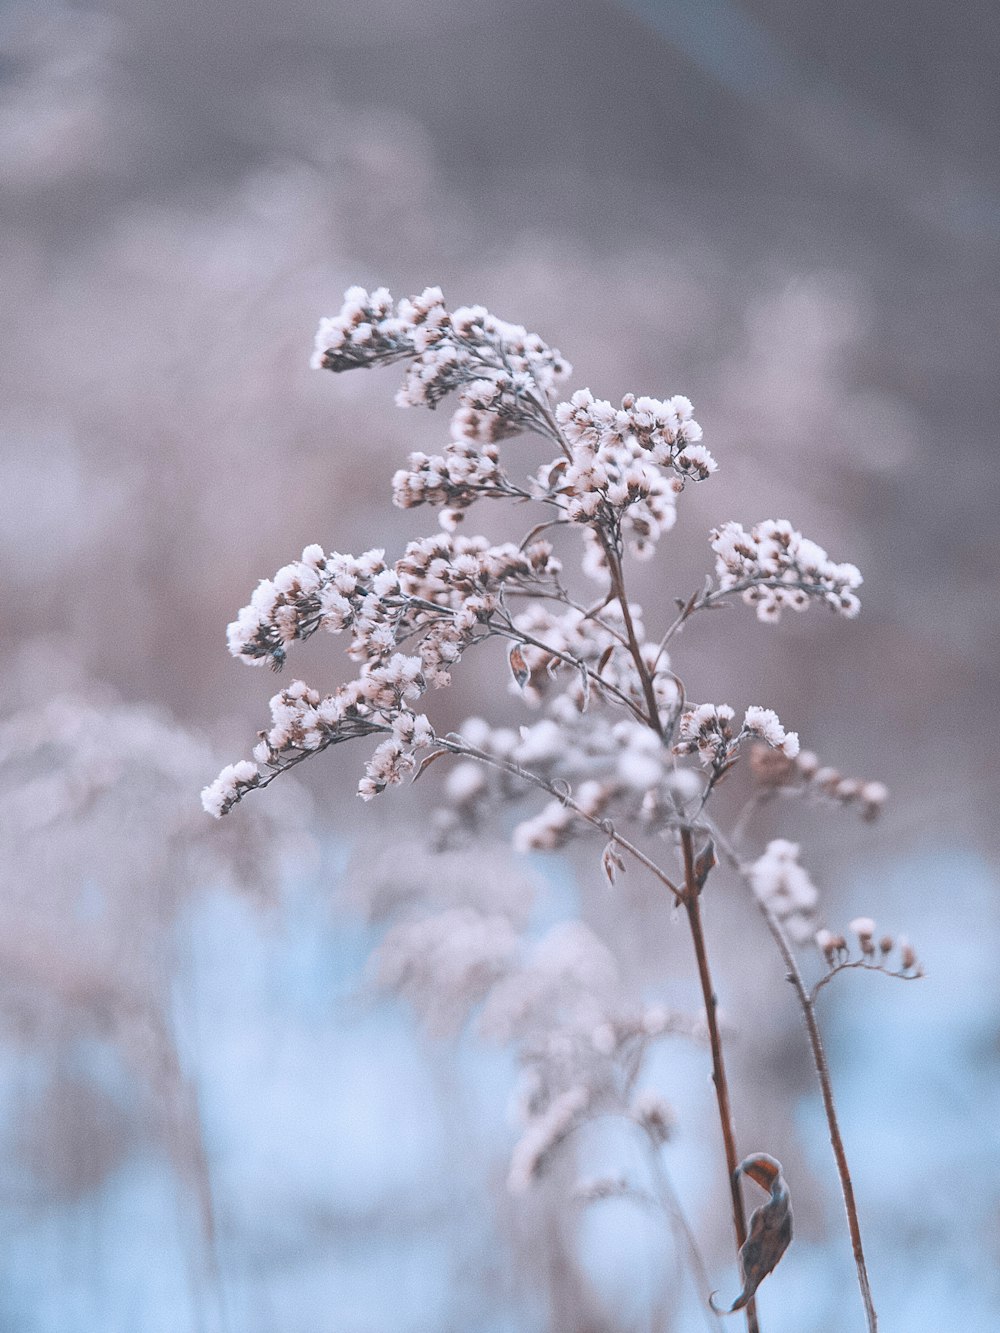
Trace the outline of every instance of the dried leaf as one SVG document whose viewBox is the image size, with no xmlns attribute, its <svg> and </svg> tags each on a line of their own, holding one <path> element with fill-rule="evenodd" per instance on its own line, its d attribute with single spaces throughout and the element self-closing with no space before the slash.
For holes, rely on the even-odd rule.
<svg viewBox="0 0 1000 1333">
<path fill-rule="evenodd" d="M 438 758 L 443 755 L 453 753 L 447 749 L 436 749 L 422 759 L 419 764 L 414 774 L 412 781 L 415 782 L 421 777 L 426 768 Z"/>
<path fill-rule="evenodd" d="M 694 864 L 694 870 L 696 883 L 699 890 L 703 888 L 711 871 L 718 862 L 714 841 L 710 838 L 706 845 L 698 855 Z"/>
<path fill-rule="evenodd" d="M 579 707 L 579 712 L 584 713 L 587 711 L 590 700 L 590 681 L 586 665 L 582 661 L 579 665 L 579 670 L 581 678 L 581 701 Z"/>
<path fill-rule="evenodd" d="M 736 1176 L 744 1174 L 770 1193 L 770 1199 L 754 1211 L 750 1219 L 748 1236 L 740 1251 L 743 1290 L 727 1310 L 719 1310 L 714 1303 L 714 1293 L 710 1300 L 711 1309 L 719 1314 L 730 1314 L 743 1309 L 753 1297 L 762 1280 L 776 1267 L 792 1239 L 792 1218 L 789 1192 L 782 1175 L 780 1162 L 766 1154 L 760 1153 L 747 1158 L 737 1167 Z"/>
<path fill-rule="evenodd" d="M 603 651 L 598 661 L 596 669 L 596 674 L 601 675 L 610 660 L 615 648 L 615 643 L 610 643 Z"/>
<path fill-rule="evenodd" d="M 605 846 L 602 856 L 602 863 L 605 874 L 610 884 L 614 885 L 619 871 L 624 873 L 626 869 L 625 863 L 613 842 L 609 841 Z"/>
<path fill-rule="evenodd" d="M 522 650 L 518 644 L 513 644 L 510 650 L 509 657 L 510 669 L 519 688 L 523 690 L 530 678 L 530 672 L 527 666 Z"/>
</svg>

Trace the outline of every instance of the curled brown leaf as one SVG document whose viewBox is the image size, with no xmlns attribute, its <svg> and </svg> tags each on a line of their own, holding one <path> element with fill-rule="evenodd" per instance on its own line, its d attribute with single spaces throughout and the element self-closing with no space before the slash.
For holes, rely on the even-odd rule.
<svg viewBox="0 0 1000 1333">
<path fill-rule="evenodd" d="M 734 1175 L 746 1175 L 771 1194 L 769 1200 L 756 1209 L 750 1219 L 748 1236 L 739 1253 L 744 1287 L 729 1309 L 719 1309 L 714 1302 L 714 1293 L 710 1300 L 711 1309 L 719 1314 L 730 1314 L 743 1309 L 753 1297 L 762 1280 L 777 1266 L 792 1238 L 792 1217 L 789 1193 L 780 1162 L 766 1154 L 761 1153 L 745 1158 Z"/>
</svg>

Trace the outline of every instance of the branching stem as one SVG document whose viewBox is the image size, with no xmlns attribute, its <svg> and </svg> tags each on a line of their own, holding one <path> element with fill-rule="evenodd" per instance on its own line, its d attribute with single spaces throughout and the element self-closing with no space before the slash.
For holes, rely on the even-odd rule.
<svg viewBox="0 0 1000 1333">
<path fill-rule="evenodd" d="M 859 1285 L 869 1333 L 877 1333 L 877 1315 L 874 1306 L 864 1253 L 853 1183 L 838 1120 L 828 1062 L 815 1011 L 815 995 L 808 990 L 787 936 L 781 924 L 763 901 L 754 894 L 754 899 L 781 956 L 804 1017 L 813 1062 L 820 1088 L 830 1140 L 839 1176 Z M 745 880 L 747 872 L 735 852 L 725 841 L 720 839 L 718 844 L 729 862 Z"/>
</svg>

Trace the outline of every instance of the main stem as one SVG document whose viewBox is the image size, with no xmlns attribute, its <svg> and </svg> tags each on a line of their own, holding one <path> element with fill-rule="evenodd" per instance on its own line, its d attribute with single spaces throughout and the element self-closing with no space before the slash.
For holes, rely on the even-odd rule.
<svg viewBox="0 0 1000 1333">
<path fill-rule="evenodd" d="M 730 1186 L 734 1229 L 739 1250 L 747 1240 L 747 1226 L 738 1167 L 740 1161 L 736 1148 L 731 1106 L 721 1038 L 717 1020 L 717 1000 L 710 970 L 700 911 L 700 885 L 697 880 L 692 832 L 686 827 L 680 832 L 686 884 L 681 898 L 687 914 L 696 957 L 710 1041 L 715 1089 Z M 663 739 L 664 734 L 651 673 L 643 658 L 631 615 L 620 559 L 614 543 L 604 533 L 600 534 L 609 569 L 612 590 L 621 607 L 628 645 L 640 680 L 647 708 L 649 725 Z M 751 1299 L 745 1307 L 747 1333 L 760 1333 L 755 1301 Z"/>
<path fill-rule="evenodd" d="M 740 1160 L 736 1146 L 729 1090 L 717 1017 L 717 999 L 710 971 L 700 909 L 700 889 L 695 870 L 693 839 L 689 828 L 680 832 L 685 872 L 684 906 L 688 917 L 705 1008 L 713 1068 L 712 1078 L 715 1090 L 730 1185 L 734 1229 L 738 1248 L 742 1248 L 747 1238 L 747 1225 L 740 1181 L 737 1171 Z M 748 1333 L 760 1333 L 755 1302 L 752 1298 L 745 1307 Z"/>
<path fill-rule="evenodd" d="M 763 904 L 759 904 L 769 929 L 780 951 L 790 980 L 797 994 L 805 1021 L 815 1068 L 820 1086 L 830 1139 L 840 1180 L 860 1289 L 870 1333 L 877 1333 L 877 1316 L 874 1306 L 863 1248 L 854 1190 L 838 1120 L 827 1059 L 815 1012 L 815 1002 L 806 987 L 795 958 L 780 924 Z"/>
<path fill-rule="evenodd" d="M 612 590 L 621 608 L 628 646 L 640 680 L 647 709 L 649 726 L 662 738 L 663 730 L 651 674 L 642 656 L 626 592 L 620 558 L 613 542 L 602 530 L 597 529 L 608 565 Z"/>
</svg>

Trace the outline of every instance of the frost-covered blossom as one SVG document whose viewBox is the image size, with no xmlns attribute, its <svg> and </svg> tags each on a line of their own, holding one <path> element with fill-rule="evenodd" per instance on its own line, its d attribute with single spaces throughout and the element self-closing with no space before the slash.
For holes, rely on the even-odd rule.
<svg viewBox="0 0 1000 1333">
<path fill-rule="evenodd" d="M 556 695 L 547 705 L 547 716 L 515 732 L 508 728 L 491 728 L 482 719 L 470 719 L 459 726 L 458 736 L 476 751 L 543 777 L 565 792 L 568 799 L 555 799 L 514 827 L 513 842 L 517 851 L 554 850 L 589 831 L 588 819 L 609 819 L 615 824 L 636 821 L 663 832 L 676 824 L 678 804 L 701 795 L 701 783 L 685 770 L 675 768 L 670 751 L 658 735 L 638 720 L 609 716 L 597 710 L 582 711 L 568 692 Z M 447 806 L 436 817 L 437 826 L 451 830 L 479 828 L 480 820 L 490 818 L 500 803 L 523 798 L 523 784 L 508 772 L 461 764 L 454 785 L 446 779 Z"/>
<path fill-rule="evenodd" d="M 207 813 L 219 818 L 235 805 L 245 793 L 259 785 L 261 776 L 255 764 L 248 760 L 225 766 L 216 779 L 202 790 L 201 798 L 203 807 Z"/>
<path fill-rule="evenodd" d="M 616 449 L 623 451 L 622 456 L 640 460 L 644 455 L 659 467 L 672 470 L 681 479 L 705 479 L 718 468 L 715 460 L 700 444 L 703 432 L 693 417 L 692 403 L 680 394 L 664 402 L 647 396 L 626 395 L 617 410 L 607 400 L 595 400 L 589 389 L 580 389 L 556 408 L 556 418 L 577 459 L 578 449 L 580 459 L 614 457 Z"/>
<path fill-rule="evenodd" d="M 720 590 L 740 591 L 745 602 L 756 606 L 758 619 L 776 623 L 784 607 L 802 611 L 814 600 L 821 601 L 848 618 L 856 616 L 861 606 L 855 590 L 862 584 L 862 576 L 854 564 L 837 564 L 829 559 L 825 550 L 793 528 L 787 520 L 769 520 L 755 526 L 748 533 L 738 522 L 728 522 L 713 531 L 711 545 L 717 556 L 716 567 Z"/>
<path fill-rule="evenodd" d="M 384 561 L 384 550 L 372 550 L 357 558 L 335 552 L 326 557 L 320 545 L 306 546 L 301 559 L 281 568 L 272 579 L 261 580 L 250 601 L 228 627 L 227 638 L 230 654 L 251 665 L 267 663 L 277 670 L 284 664 L 289 643 L 308 637 L 322 627 L 336 634 L 354 625 L 368 607 L 376 605 L 368 600 L 391 593 L 394 584 Z"/>
<path fill-rule="evenodd" d="M 559 504 L 572 521 L 588 526 L 591 536 L 585 570 L 598 578 L 603 572 L 603 549 L 595 539 L 596 523 L 616 539 L 623 537 L 636 559 L 652 558 L 658 538 L 674 525 L 676 496 L 687 478 L 705 479 L 717 465 L 700 443 L 701 429 L 693 419 L 690 401 L 678 396 L 666 402 L 627 394 L 618 410 L 583 388 L 556 408 L 556 418 L 570 457 L 561 456 L 541 468 L 536 477 L 536 493 Z"/>
<path fill-rule="evenodd" d="M 543 430 L 548 397 L 572 369 L 557 351 L 520 326 L 502 321 L 480 306 L 462 307 L 449 314 L 439 287 L 429 287 L 419 296 L 394 302 L 384 287 L 370 293 L 359 287 L 348 289 L 340 313 L 319 323 L 312 366 L 337 371 L 407 360 L 410 364 L 396 399 L 398 406 L 435 406 L 452 391 L 461 390 L 461 423 L 474 439 L 526 429 Z M 487 418 L 497 419 L 495 429 L 485 424 Z"/>
<path fill-rule="evenodd" d="M 751 737 L 760 739 L 790 759 L 800 751 L 797 733 L 786 731 L 773 711 L 757 706 L 747 708 L 742 726 L 738 733 L 733 730 L 734 709 L 727 705 L 703 704 L 684 712 L 681 717 L 674 752 L 681 755 L 697 753 L 705 765 L 720 769 L 729 763 L 743 740 Z"/>
<path fill-rule="evenodd" d="M 366 775 L 359 785 L 358 790 L 363 799 L 371 799 L 389 786 L 399 784 L 416 766 L 415 752 L 431 744 L 435 736 L 427 718 L 404 710 L 395 714 L 392 721 L 393 736 L 381 742 L 366 765 Z"/>
<path fill-rule="evenodd" d="M 205 809 L 218 816 L 226 813 L 250 790 L 267 783 L 308 754 L 356 738 L 379 733 L 387 734 L 370 760 L 358 792 L 366 800 L 402 780 L 414 767 L 414 752 L 431 744 L 435 735 L 426 717 L 413 713 L 406 705 L 421 695 L 427 687 L 421 658 L 396 653 L 387 661 L 365 666 L 359 676 L 325 697 L 299 680 L 272 697 L 270 703 L 272 726 L 261 734 L 254 751 L 255 764 L 230 765 L 203 794 Z"/>
<path fill-rule="evenodd" d="M 252 666 L 266 661 L 278 670 L 286 659 L 290 643 L 308 638 L 321 628 L 333 633 L 353 632 L 349 655 L 362 662 L 388 658 L 399 644 L 423 632 L 427 642 L 420 647 L 433 684 L 447 661 L 453 663 L 498 606 L 501 589 L 543 586 L 560 570 L 549 543 L 539 540 L 522 549 L 511 543 L 492 545 L 485 538 L 440 534 L 411 542 L 393 568 L 387 567 L 381 548 L 356 557 L 335 552 L 325 557 L 318 544 L 305 549 L 302 560 L 281 568 L 272 580 L 263 580 L 228 630 L 229 651 Z"/>
<path fill-rule="evenodd" d="M 491 444 L 480 447 L 468 440 L 460 439 L 450 443 L 442 455 L 410 454 L 407 469 L 399 469 L 393 476 L 393 503 L 403 510 L 428 503 L 443 509 L 441 517 L 442 526 L 453 527 L 461 512 L 480 498 L 506 498 L 525 494 L 508 481 L 500 466 L 499 451 Z"/>
<path fill-rule="evenodd" d="M 775 839 L 769 843 L 763 855 L 749 867 L 750 882 L 757 897 L 786 928 L 793 939 L 801 943 L 813 937 L 816 929 L 815 916 L 819 900 L 818 892 L 805 869 L 799 862 L 800 846 L 784 839 Z"/>
<path fill-rule="evenodd" d="M 863 954 L 873 954 L 875 949 L 874 938 L 876 927 L 873 918 L 863 916 L 853 919 L 849 924 L 849 929 L 858 938 Z"/>
<path fill-rule="evenodd" d="M 673 750 L 680 755 L 698 753 L 703 762 L 710 766 L 724 764 L 737 741 L 732 726 L 735 711 L 728 705 L 703 704 L 682 713 L 678 730 L 679 739 Z"/>
<path fill-rule="evenodd" d="M 574 607 L 563 609 L 550 602 L 534 601 L 512 619 L 515 629 L 535 642 L 522 642 L 520 649 L 527 677 L 515 686 L 530 702 L 540 702 L 558 689 L 579 710 L 585 710 L 592 692 L 608 700 L 624 697 L 640 708 L 644 703 L 644 693 L 635 663 L 626 643 L 623 611 L 614 602 L 595 615 Z M 651 677 L 662 719 L 668 720 L 678 700 L 676 680 L 669 668 L 669 658 L 654 644 L 646 642 L 641 608 L 633 604 L 630 609 L 634 632 L 644 664 Z M 589 675 L 580 671 L 579 664 L 590 669 Z"/>
<path fill-rule="evenodd" d="M 761 739 L 771 748 L 779 750 L 788 758 L 795 758 L 800 749 L 798 734 L 793 732 L 786 732 L 774 711 L 758 706 L 751 706 L 746 711 L 742 731 L 747 735 Z"/>
</svg>

